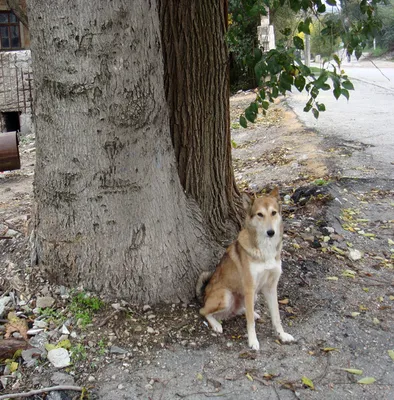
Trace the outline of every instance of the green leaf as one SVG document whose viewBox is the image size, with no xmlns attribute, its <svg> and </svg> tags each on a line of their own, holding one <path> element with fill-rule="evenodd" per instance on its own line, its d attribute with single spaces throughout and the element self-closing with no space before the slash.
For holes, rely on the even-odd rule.
<svg viewBox="0 0 394 400">
<path fill-rule="evenodd" d="M 340 87 L 335 87 L 333 91 L 334 96 L 338 101 L 338 97 L 339 98 L 341 94 L 341 90 Z"/>
<path fill-rule="evenodd" d="M 341 369 L 349 373 L 357 375 L 362 375 L 363 373 L 363 371 L 358 369 L 345 368 Z"/>
<path fill-rule="evenodd" d="M 304 50 L 304 43 L 303 39 L 297 36 L 296 36 L 294 37 L 293 38 L 293 42 L 295 47 L 300 50 Z"/>
<path fill-rule="evenodd" d="M 240 125 L 244 128 L 247 128 L 247 122 L 244 116 L 240 116 L 239 121 Z"/>
<path fill-rule="evenodd" d="M 340 67 L 341 63 L 339 58 L 337 54 L 334 54 L 333 57 L 334 60 L 337 64 L 340 69 Z"/>
<path fill-rule="evenodd" d="M 326 111 L 326 109 L 325 105 L 321 103 L 317 103 L 316 106 L 319 111 L 322 112 Z"/>
<path fill-rule="evenodd" d="M 336 0 L 326 0 L 326 3 L 331 6 L 335 6 L 337 5 Z"/>
<path fill-rule="evenodd" d="M 295 87 L 301 92 L 304 88 L 306 83 L 304 76 L 300 75 L 299 75 L 295 78 L 294 83 Z"/>
<path fill-rule="evenodd" d="M 388 353 L 391 359 L 394 361 L 394 350 L 388 350 Z"/>
<path fill-rule="evenodd" d="M 265 101 L 264 101 L 260 104 L 262 104 L 262 108 L 265 110 L 268 110 L 269 106 L 269 102 Z"/>
<path fill-rule="evenodd" d="M 349 80 L 345 80 L 347 81 L 342 82 L 342 87 L 348 90 L 354 90 L 354 86 L 353 86 L 352 82 L 349 81 Z"/>
<path fill-rule="evenodd" d="M 375 382 L 376 380 L 375 378 L 371 377 L 367 377 L 363 378 L 357 381 L 357 383 L 362 384 L 371 384 Z"/>
<path fill-rule="evenodd" d="M 317 119 L 319 118 L 319 111 L 315 108 L 312 109 L 313 116 Z"/>
<path fill-rule="evenodd" d="M 341 94 L 345 97 L 346 97 L 347 100 L 349 100 L 349 93 L 347 89 L 341 89 Z"/>
<path fill-rule="evenodd" d="M 314 390 L 314 385 L 311 379 L 308 378 L 304 376 L 302 378 L 302 383 L 307 386 L 313 390 Z"/>
</svg>

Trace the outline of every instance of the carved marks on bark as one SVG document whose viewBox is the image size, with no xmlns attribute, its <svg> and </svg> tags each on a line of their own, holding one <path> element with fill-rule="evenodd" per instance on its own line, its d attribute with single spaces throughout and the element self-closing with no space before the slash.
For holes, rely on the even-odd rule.
<svg viewBox="0 0 394 400">
<path fill-rule="evenodd" d="M 133 182 L 129 179 L 125 179 L 118 176 L 118 164 L 127 158 L 121 155 L 127 150 L 127 146 L 117 137 L 112 140 L 107 140 L 103 146 L 110 166 L 106 169 L 101 171 L 94 176 L 98 178 L 100 183 L 99 186 L 103 191 L 103 193 L 122 193 L 140 190 L 142 188 L 135 182 Z"/>
<path fill-rule="evenodd" d="M 125 263 L 125 267 L 126 271 L 130 271 L 132 276 L 137 276 L 141 274 L 137 270 L 138 266 L 138 262 L 139 252 L 141 248 L 145 242 L 146 236 L 146 228 L 145 224 L 141 223 L 136 225 L 132 228 L 130 238 L 130 242 L 128 246 L 125 251 L 124 257 Z"/>
</svg>

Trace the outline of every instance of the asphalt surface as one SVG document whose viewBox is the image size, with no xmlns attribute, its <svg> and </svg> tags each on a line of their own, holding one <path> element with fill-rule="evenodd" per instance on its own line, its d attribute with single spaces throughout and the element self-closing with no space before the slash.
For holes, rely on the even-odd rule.
<svg viewBox="0 0 394 400">
<path fill-rule="evenodd" d="M 303 109 L 308 98 L 306 93 L 300 93 L 296 91 L 288 97 L 287 102 L 306 126 L 314 129 L 321 135 L 334 142 L 341 143 L 362 151 L 359 155 L 350 159 L 344 158 L 342 167 L 344 175 L 350 177 L 365 177 L 366 173 L 370 177 L 394 179 L 394 63 L 374 61 L 375 66 L 369 61 L 345 63 L 342 67 L 349 76 L 354 85 L 355 90 L 350 92 L 350 101 L 341 96 L 337 101 L 331 91 L 320 92 L 318 101 L 326 105 L 326 112 L 321 113 L 317 121 L 310 112 L 306 114 Z"/>
</svg>

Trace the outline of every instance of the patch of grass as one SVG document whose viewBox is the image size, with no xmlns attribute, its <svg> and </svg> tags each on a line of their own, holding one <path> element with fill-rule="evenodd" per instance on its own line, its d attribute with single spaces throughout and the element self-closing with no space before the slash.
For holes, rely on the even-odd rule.
<svg viewBox="0 0 394 400">
<path fill-rule="evenodd" d="M 71 347 L 70 351 L 71 355 L 71 359 L 73 363 L 86 360 L 87 356 L 87 353 L 85 347 L 81 344 L 79 343 Z"/>
<path fill-rule="evenodd" d="M 93 314 L 100 310 L 105 304 L 98 298 L 94 296 L 90 296 L 84 292 L 80 292 L 72 295 L 72 299 L 69 308 L 72 313 L 73 313 L 75 318 L 80 321 L 81 327 L 84 327 L 92 322 Z"/>
<path fill-rule="evenodd" d="M 107 349 L 107 345 L 105 341 L 102 339 L 100 339 L 99 343 L 98 341 L 98 345 L 99 349 L 98 352 L 100 355 L 104 355 L 105 354 Z"/>
<path fill-rule="evenodd" d="M 234 129 L 240 129 L 241 126 L 240 125 L 237 121 L 236 123 L 231 123 L 231 128 Z"/>
<path fill-rule="evenodd" d="M 320 179 L 316 179 L 313 183 L 318 186 L 325 186 L 329 184 L 331 182 L 322 178 L 318 178 Z"/>
<path fill-rule="evenodd" d="M 44 309 L 40 309 L 39 312 L 40 316 L 42 316 L 47 320 L 56 324 L 60 324 L 64 322 L 66 320 L 66 316 L 61 313 L 60 311 L 50 308 L 46 308 Z"/>
</svg>

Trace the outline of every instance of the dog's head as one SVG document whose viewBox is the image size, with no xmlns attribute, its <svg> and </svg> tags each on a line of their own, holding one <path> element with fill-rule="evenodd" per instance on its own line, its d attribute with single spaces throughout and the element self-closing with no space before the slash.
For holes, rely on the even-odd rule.
<svg viewBox="0 0 394 400">
<path fill-rule="evenodd" d="M 279 191 L 276 186 L 269 194 L 253 199 L 248 196 L 244 197 L 244 206 L 246 210 L 245 228 L 255 230 L 258 235 L 273 238 L 281 235 L 282 225 L 282 220 L 281 213 L 282 209 L 280 201 Z"/>
</svg>

